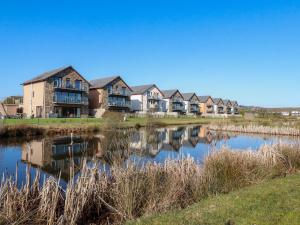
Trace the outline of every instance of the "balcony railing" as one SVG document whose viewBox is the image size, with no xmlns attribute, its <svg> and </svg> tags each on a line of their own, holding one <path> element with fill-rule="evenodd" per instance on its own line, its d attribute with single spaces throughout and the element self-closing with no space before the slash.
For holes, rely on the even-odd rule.
<svg viewBox="0 0 300 225">
<path fill-rule="evenodd" d="M 67 97 L 61 97 L 55 96 L 53 97 L 53 101 L 54 103 L 67 104 L 75 104 L 88 105 L 88 99 L 86 98 L 80 98 L 82 99 Z"/>
<path fill-rule="evenodd" d="M 131 95 L 131 92 L 127 90 L 121 89 L 117 90 L 110 90 L 108 91 L 108 95 L 122 96 L 126 96 L 127 97 Z"/>
<path fill-rule="evenodd" d="M 158 96 L 153 95 L 149 95 L 147 96 L 148 100 L 153 100 L 158 101 L 162 100 L 162 98 Z"/>
<path fill-rule="evenodd" d="M 109 107 L 115 107 L 130 108 L 131 106 L 131 102 L 128 101 L 124 102 L 118 101 L 109 101 L 108 104 Z"/>
<path fill-rule="evenodd" d="M 172 102 L 174 103 L 178 103 L 183 104 L 183 100 L 180 98 L 173 98 Z"/>
<path fill-rule="evenodd" d="M 190 111 L 193 112 L 198 112 L 199 110 L 199 108 L 197 107 L 191 107 Z"/>
<path fill-rule="evenodd" d="M 173 111 L 184 111 L 184 107 L 183 106 L 173 105 L 172 108 Z"/>
<path fill-rule="evenodd" d="M 59 84 L 54 83 L 54 88 L 59 89 L 74 90 L 81 91 L 85 91 L 85 92 L 89 90 L 89 88 L 88 84 L 84 83 L 81 83 L 81 85 L 77 85 L 72 83 L 61 82 L 63 83 Z"/>
</svg>

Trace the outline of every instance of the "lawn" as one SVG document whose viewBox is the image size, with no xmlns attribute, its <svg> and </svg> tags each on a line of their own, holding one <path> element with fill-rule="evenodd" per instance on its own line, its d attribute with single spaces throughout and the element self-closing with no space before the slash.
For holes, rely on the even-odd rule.
<svg viewBox="0 0 300 225">
<path fill-rule="evenodd" d="M 180 225 L 184 224 L 199 225 L 222 225 L 226 224 L 245 225 L 296 225 L 300 224 L 300 173 L 283 178 L 279 178 L 259 184 L 255 185 L 227 194 L 211 197 L 186 209 L 168 212 L 165 214 L 158 215 L 147 218 L 143 218 L 137 221 L 129 222 L 128 225 L 161 225 Z"/>
<path fill-rule="evenodd" d="M 114 121 L 107 118 L 103 119 L 99 118 L 49 118 L 43 119 L 35 118 L 33 119 L 8 119 L 0 120 L 0 124 L 7 125 L 62 125 L 60 124 L 66 125 L 70 125 L 74 124 L 76 125 L 80 124 L 85 125 L 100 125 L 106 121 Z M 197 118 L 191 117 L 181 117 L 177 118 L 171 117 L 166 117 L 164 118 L 157 118 L 151 119 L 151 121 L 167 125 L 173 125 L 196 124 L 205 124 L 209 123 L 213 121 L 216 122 L 228 120 L 226 119 L 202 118 L 198 117 Z M 144 126 L 148 122 L 147 118 L 131 117 L 127 118 L 126 122 L 121 121 L 120 125 L 129 126 L 134 126 L 137 124 Z"/>
</svg>

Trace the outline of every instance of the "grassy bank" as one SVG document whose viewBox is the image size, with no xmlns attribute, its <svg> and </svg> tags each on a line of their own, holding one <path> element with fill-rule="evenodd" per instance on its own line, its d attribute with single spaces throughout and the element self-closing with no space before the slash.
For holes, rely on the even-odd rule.
<svg viewBox="0 0 300 225">
<path fill-rule="evenodd" d="M 185 117 L 174 118 L 170 117 L 164 118 L 139 118 L 135 117 L 131 118 L 127 118 L 125 122 L 120 115 L 113 115 L 113 116 L 100 119 L 91 118 L 55 119 L 57 118 L 49 119 L 8 119 L 0 121 L 0 137 L 27 137 L 39 135 L 66 134 L 71 133 L 84 133 L 97 132 L 102 129 L 107 129 L 112 126 L 117 126 L 120 128 L 137 128 L 146 126 L 150 122 L 155 126 L 181 125 L 196 124 L 223 123 L 226 119 L 201 118 Z"/>
<path fill-rule="evenodd" d="M 222 225 L 226 224 L 230 225 L 234 224 L 243 225 L 255 224 L 260 225 L 296 225 L 300 224 L 300 175 L 298 172 L 297 174 L 288 176 L 284 178 L 279 178 L 264 182 L 260 184 L 238 190 L 225 195 L 213 196 L 199 203 L 193 205 L 183 210 L 177 210 L 132 222 L 128 223 L 128 225 L 179 225 L 185 224 L 198 225 Z"/>
<path fill-rule="evenodd" d="M 14 179 L 6 178 L 0 185 L 0 221 L 4 224 L 70 224 L 118 224 L 144 216 L 176 209 L 181 209 L 216 195 L 230 192 L 277 177 L 282 177 L 297 172 L 300 168 L 300 147 L 296 145 L 275 145 L 266 146 L 255 152 L 250 151 L 244 152 L 225 149 L 209 154 L 205 159 L 202 165 L 197 164 L 191 159 L 171 160 L 161 164 L 148 163 L 142 167 L 129 163 L 126 167 L 115 164 L 111 166 L 109 174 L 99 169 L 98 164 L 93 167 L 84 165 L 82 172 L 77 181 L 69 184 L 66 190 L 62 190 L 57 181 L 51 178 L 47 179 L 41 186 L 38 182 L 40 179 L 38 174 L 33 184 L 29 184 L 29 177 L 27 183 L 18 188 L 17 183 Z M 72 174 L 73 168 L 70 168 Z"/>
</svg>

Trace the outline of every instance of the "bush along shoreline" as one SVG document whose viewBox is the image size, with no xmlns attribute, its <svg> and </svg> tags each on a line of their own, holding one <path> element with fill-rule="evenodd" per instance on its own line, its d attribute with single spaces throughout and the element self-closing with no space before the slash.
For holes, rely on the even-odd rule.
<svg viewBox="0 0 300 225">
<path fill-rule="evenodd" d="M 132 163 L 124 165 L 112 165 L 109 172 L 99 169 L 99 165 L 89 165 L 85 163 L 81 173 L 76 180 L 69 183 L 66 189 L 61 188 L 58 180 L 52 178 L 44 179 L 43 184 L 39 183 L 40 178 L 37 172 L 34 182 L 30 184 L 30 172 L 27 173 L 27 182 L 19 187 L 15 178 L 3 177 L 0 188 L 0 224 L 11 224 L 16 222 L 20 224 L 68 224 L 72 225 L 91 224 L 120 224 L 140 217 L 173 209 L 184 208 L 209 196 L 229 192 L 270 179 L 294 173 L 300 169 L 300 145 L 277 144 L 262 147 L 259 151 L 239 151 L 223 148 L 218 151 L 213 151 L 207 156 L 202 164 L 198 164 L 190 158 L 175 160 L 168 160 L 164 164 L 148 163 L 142 166 Z M 75 169 L 71 167 L 71 172 Z"/>
</svg>

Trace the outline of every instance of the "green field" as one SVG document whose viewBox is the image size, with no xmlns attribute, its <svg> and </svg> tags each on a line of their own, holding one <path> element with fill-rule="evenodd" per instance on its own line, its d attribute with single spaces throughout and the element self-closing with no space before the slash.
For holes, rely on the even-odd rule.
<svg viewBox="0 0 300 225">
<path fill-rule="evenodd" d="M 279 178 L 256 185 L 241 189 L 237 191 L 227 194 L 211 197 L 191 206 L 187 209 L 168 212 L 165 214 L 157 215 L 147 218 L 143 218 L 137 221 L 129 222 L 128 225 L 180 225 L 184 224 L 199 225 L 222 225 L 226 224 L 245 225 L 296 225 L 300 224 L 300 173 L 283 178 Z"/>
</svg>

